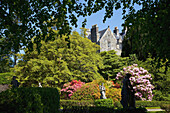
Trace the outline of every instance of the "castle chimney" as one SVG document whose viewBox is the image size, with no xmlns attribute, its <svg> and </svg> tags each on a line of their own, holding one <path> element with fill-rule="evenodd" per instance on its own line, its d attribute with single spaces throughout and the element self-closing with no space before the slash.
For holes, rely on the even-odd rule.
<svg viewBox="0 0 170 113">
<path fill-rule="evenodd" d="M 113 32 L 117 35 L 119 34 L 119 30 L 116 26 L 115 29 Z"/>
<path fill-rule="evenodd" d="M 99 39 L 98 32 L 98 28 L 97 24 L 96 24 L 92 26 L 91 31 L 91 40 L 92 42 L 96 42 L 96 44 Z"/>
</svg>

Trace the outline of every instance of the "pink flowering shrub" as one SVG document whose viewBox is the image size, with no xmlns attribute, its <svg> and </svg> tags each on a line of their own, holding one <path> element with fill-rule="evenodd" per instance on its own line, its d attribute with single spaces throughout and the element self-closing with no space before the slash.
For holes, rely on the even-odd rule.
<svg viewBox="0 0 170 113">
<path fill-rule="evenodd" d="M 123 80 L 126 74 L 126 73 L 130 73 L 132 75 L 129 79 L 136 93 L 135 94 L 136 98 L 142 100 L 147 100 L 151 101 L 153 97 L 152 90 L 154 87 L 150 82 L 150 80 L 152 80 L 151 74 L 149 74 L 147 70 L 143 69 L 142 67 L 138 67 L 137 63 L 132 65 L 122 69 L 124 70 L 122 71 L 121 71 L 117 74 L 116 79 L 121 80 Z"/>
<path fill-rule="evenodd" d="M 79 79 L 79 81 L 75 80 L 72 80 L 71 82 L 64 84 L 63 89 L 61 89 L 61 98 L 64 99 L 70 99 L 74 92 L 78 90 L 77 89 L 81 88 L 85 83 L 80 81 Z"/>
</svg>

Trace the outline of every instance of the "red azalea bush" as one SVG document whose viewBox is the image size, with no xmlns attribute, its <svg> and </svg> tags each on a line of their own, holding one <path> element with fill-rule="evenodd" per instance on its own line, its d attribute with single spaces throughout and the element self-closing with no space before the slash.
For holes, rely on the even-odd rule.
<svg viewBox="0 0 170 113">
<path fill-rule="evenodd" d="M 116 83 L 115 83 L 112 81 L 106 81 L 108 87 L 111 88 L 120 88 L 120 84 Z"/>
<path fill-rule="evenodd" d="M 64 99 L 70 99 L 74 92 L 78 90 L 77 89 L 81 88 L 85 83 L 80 81 L 79 79 L 79 81 L 75 80 L 72 80 L 71 82 L 64 84 L 63 88 L 61 90 L 61 98 Z"/>
<path fill-rule="evenodd" d="M 100 99 L 100 93 L 99 86 L 95 80 L 92 82 L 86 83 L 85 85 L 80 88 L 75 92 L 74 92 L 72 97 L 71 98 L 71 99 L 76 100 L 91 100 Z"/>
</svg>

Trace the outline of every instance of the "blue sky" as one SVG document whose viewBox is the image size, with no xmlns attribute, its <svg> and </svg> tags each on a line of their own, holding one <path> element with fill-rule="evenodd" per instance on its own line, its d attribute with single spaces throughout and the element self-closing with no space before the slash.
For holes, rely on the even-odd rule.
<svg viewBox="0 0 170 113">
<path fill-rule="evenodd" d="M 124 22 L 124 20 L 122 20 L 122 9 L 116 10 L 114 10 L 113 15 L 111 18 L 106 19 L 106 21 L 107 22 L 103 23 L 103 19 L 105 14 L 103 13 L 105 13 L 104 9 L 100 11 L 98 11 L 98 12 L 91 15 L 92 16 L 83 17 L 79 17 L 78 20 L 78 26 L 77 28 L 73 27 L 72 28 L 80 33 L 80 29 L 82 25 L 82 23 L 86 17 L 87 21 L 85 28 L 90 29 L 91 29 L 92 25 L 93 25 L 97 24 L 99 28 L 99 31 L 104 29 L 108 27 L 109 26 L 111 27 L 109 28 L 113 31 L 115 27 L 118 27 L 120 33 L 122 31 L 123 27 L 121 26 Z M 135 9 L 138 10 L 142 7 L 141 6 L 135 5 Z"/>
<path fill-rule="evenodd" d="M 106 19 L 106 21 L 107 22 L 103 23 L 104 16 L 105 14 L 103 13 L 105 13 L 104 9 L 100 11 L 98 11 L 98 12 L 91 15 L 92 16 L 83 17 L 79 17 L 78 20 L 78 27 L 76 28 L 72 26 L 73 31 L 75 30 L 80 33 L 81 30 L 80 29 L 85 18 L 87 19 L 87 22 L 85 28 L 90 29 L 91 29 L 92 25 L 93 25 L 97 24 L 99 28 L 99 31 L 104 29 L 108 27 L 109 26 L 111 27 L 109 28 L 113 31 L 115 27 L 118 27 L 120 33 L 122 31 L 123 27 L 121 26 L 124 22 L 124 20 L 122 20 L 122 9 L 116 10 L 114 10 L 113 16 L 110 18 Z M 142 7 L 140 6 L 135 5 L 135 9 L 138 10 Z M 23 52 L 25 51 L 20 51 L 21 54 L 25 53 Z"/>
</svg>

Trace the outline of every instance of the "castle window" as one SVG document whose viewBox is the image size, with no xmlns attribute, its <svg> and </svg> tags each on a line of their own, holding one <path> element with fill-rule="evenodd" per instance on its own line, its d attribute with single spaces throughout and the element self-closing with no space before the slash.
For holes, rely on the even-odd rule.
<svg viewBox="0 0 170 113">
<path fill-rule="evenodd" d="M 112 47 L 111 46 L 111 42 L 108 42 L 108 48 Z"/>
<path fill-rule="evenodd" d="M 119 45 L 117 43 L 117 49 L 119 49 Z"/>
</svg>

